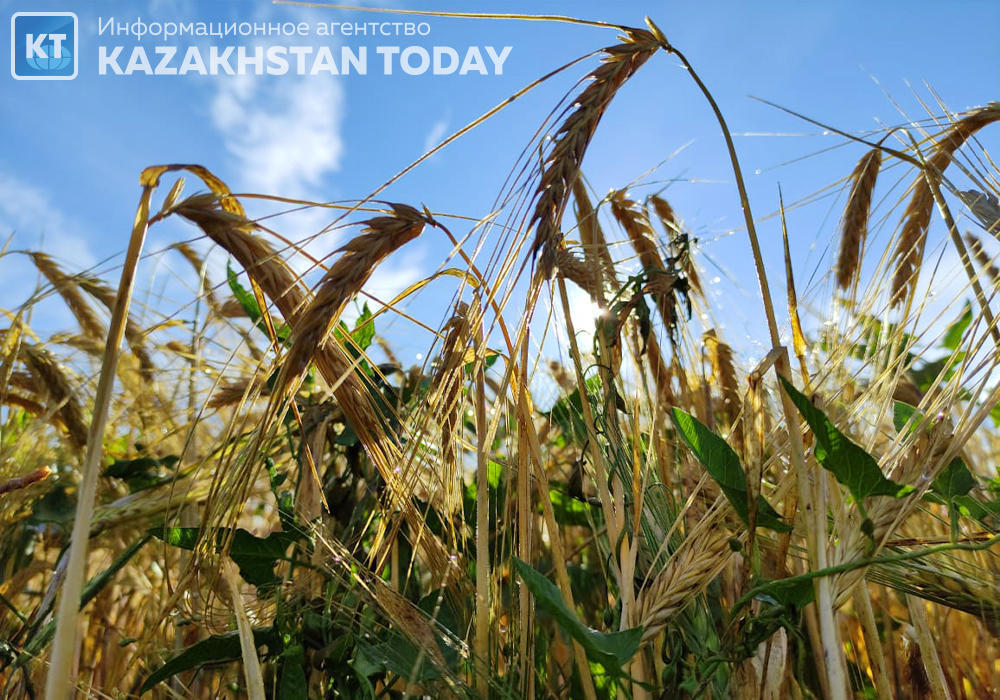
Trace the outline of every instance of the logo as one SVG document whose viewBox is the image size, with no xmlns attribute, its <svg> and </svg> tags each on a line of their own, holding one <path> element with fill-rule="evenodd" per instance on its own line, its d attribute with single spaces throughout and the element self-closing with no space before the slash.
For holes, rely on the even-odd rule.
<svg viewBox="0 0 1000 700">
<path fill-rule="evenodd" d="M 11 18 L 11 75 L 18 80 L 71 80 L 77 76 L 78 56 L 78 18 L 73 12 L 17 12 Z"/>
</svg>

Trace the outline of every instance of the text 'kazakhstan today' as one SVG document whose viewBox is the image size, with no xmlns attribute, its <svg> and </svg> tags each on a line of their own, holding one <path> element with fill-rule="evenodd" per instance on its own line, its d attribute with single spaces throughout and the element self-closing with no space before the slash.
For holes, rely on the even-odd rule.
<svg viewBox="0 0 1000 700">
<path fill-rule="evenodd" d="M 504 65 L 513 47 L 473 46 L 458 48 L 446 46 L 377 46 L 370 52 L 367 46 L 342 46 L 335 49 L 328 46 L 211 46 L 207 47 L 162 45 L 148 47 L 98 46 L 98 71 L 100 75 L 264 75 L 369 75 L 369 68 L 385 75 L 403 74 L 411 76 L 430 75 L 502 75 Z"/>
</svg>

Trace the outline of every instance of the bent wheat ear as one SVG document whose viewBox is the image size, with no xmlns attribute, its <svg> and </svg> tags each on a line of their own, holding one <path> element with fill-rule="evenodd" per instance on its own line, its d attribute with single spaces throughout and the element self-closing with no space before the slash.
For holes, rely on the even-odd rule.
<svg viewBox="0 0 1000 700">
<path fill-rule="evenodd" d="M 73 276 L 66 274 L 49 255 L 39 252 L 29 253 L 34 264 L 39 271 L 49 282 L 64 301 L 85 335 L 94 338 L 103 338 L 106 334 L 106 328 L 81 292 L 78 280 Z"/>
<path fill-rule="evenodd" d="M 848 290 L 854 280 L 859 266 L 861 250 L 866 238 L 872 197 L 881 163 L 881 151 L 877 148 L 871 150 L 860 159 L 850 177 L 852 184 L 843 216 L 840 246 L 836 270 L 837 287 L 843 290 Z"/>
<path fill-rule="evenodd" d="M 904 213 L 903 224 L 893 256 L 896 266 L 892 282 L 891 303 L 895 306 L 902 304 L 915 288 L 917 275 L 922 258 L 926 236 L 934 206 L 934 197 L 930 186 L 927 181 L 928 177 L 940 178 L 945 169 L 949 166 L 957 150 L 976 132 L 987 125 L 1000 119 L 1000 102 L 995 102 L 973 112 L 952 124 L 937 143 L 924 171 L 919 175 L 912 188 L 913 193 Z"/>
<path fill-rule="evenodd" d="M 176 206 L 173 211 L 198 225 L 209 238 L 233 256 L 278 308 L 287 321 L 303 307 L 307 294 L 293 272 L 268 243 L 253 234 L 257 226 L 240 213 L 231 212 L 223 208 L 217 194 L 199 194 L 188 198 Z"/>
<path fill-rule="evenodd" d="M 535 227 L 535 236 L 531 248 L 532 253 L 539 256 L 538 269 L 545 279 L 551 277 L 562 238 L 559 223 L 571 190 L 578 177 L 584 154 L 608 105 L 619 89 L 660 47 L 660 43 L 653 34 L 645 30 L 629 28 L 622 44 L 604 48 L 603 64 L 585 78 L 591 82 L 572 102 L 575 107 L 555 133 L 553 145 L 545 157 L 544 166 L 535 194 L 536 202 L 528 227 Z"/>
<path fill-rule="evenodd" d="M 334 343 L 306 346 L 301 337 L 323 338 L 329 319 L 367 278 L 372 268 L 394 249 L 417 235 L 430 220 L 414 208 L 403 205 L 392 205 L 393 216 L 377 217 L 368 221 L 368 231 L 341 248 L 347 253 L 324 277 L 316 299 L 311 302 L 307 291 L 290 268 L 266 242 L 253 233 L 257 226 L 246 218 L 235 199 L 224 195 L 224 186 L 216 180 L 206 179 L 220 195 L 195 195 L 177 205 L 174 211 L 197 224 L 205 234 L 232 255 L 277 307 L 292 330 L 293 344 L 287 365 L 293 367 L 314 359 L 321 375 L 330 386 L 347 419 L 390 489 L 403 491 L 394 469 L 399 464 L 399 446 L 396 433 L 385 430 L 380 418 L 382 413 L 373 403 L 371 390 L 363 383 L 342 346 Z M 434 566 L 446 570 L 448 555 L 439 541 L 429 537 L 422 541 Z M 405 512 L 415 525 L 417 516 L 410 507 Z M 289 385 L 279 382 L 274 392 L 280 396 L 278 387 Z M 290 370 L 283 370 L 289 379 L 292 375 Z"/>
<path fill-rule="evenodd" d="M 600 303 L 600 297 L 597 278 L 594 268 L 576 256 L 569 250 L 565 248 L 559 248 L 556 253 L 555 263 L 557 271 L 560 276 L 573 282 L 579 287 L 588 293 L 596 303 Z"/>
<path fill-rule="evenodd" d="M 140 374 L 145 381 L 152 383 L 156 369 L 151 356 L 145 345 L 145 336 L 130 314 L 124 320 L 124 334 L 129 347 L 139 364 Z M 101 279 L 88 275 L 80 275 L 78 279 L 79 288 L 99 301 L 113 313 L 117 296 L 117 292 Z"/>
<path fill-rule="evenodd" d="M 358 236 L 339 249 L 344 254 L 325 274 L 312 301 L 297 320 L 294 329 L 294 341 L 286 359 L 283 374 L 290 380 L 302 372 L 318 348 L 322 346 L 335 328 L 348 301 L 359 292 L 378 264 L 398 248 L 417 237 L 429 221 L 419 210 L 405 204 L 390 204 L 394 215 L 377 217 L 365 221 L 362 235 Z"/>
<path fill-rule="evenodd" d="M 53 355 L 43 348 L 22 341 L 23 360 L 36 380 L 35 384 L 41 388 L 51 401 L 52 405 L 64 425 L 70 441 L 76 449 L 82 449 L 86 446 L 88 438 L 88 429 L 82 408 L 69 380 Z"/>
</svg>

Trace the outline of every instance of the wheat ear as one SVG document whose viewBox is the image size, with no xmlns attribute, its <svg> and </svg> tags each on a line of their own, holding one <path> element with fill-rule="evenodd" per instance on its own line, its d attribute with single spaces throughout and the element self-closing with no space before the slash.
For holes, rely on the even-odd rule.
<svg viewBox="0 0 1000 700">
<path fill-rule="evenodd" d="M 544 278 L 551 277 L 562 238 L 559 223 L 571 190 L 578 177 L 583 157 L 600 121 L 613 97 L 622 86 L 661 46 L 652 33 L 642 29 L 628 28 L 621 44 L 603 49 L 603 63 L 585 78 L 590 83 L 573 101 L 574 108 L 556 131 L 553 145 L 546 155 L 535 197 L 536 203 L 528 226 L 536 230 L 531 252 L 539 256 L 538 269 Z"/>
<path fill-rule="evenodd" d="M 73 315 L 85 335 L 92 338 L 104 338 L 106 330 L 104 325 L 82 293 L 75 277 L 67 274 L 61 269 L 49 255 L 39 252 L 33 252 L 29 254 L 35 266 L 48 281 L 62 298 Z"/>
<path fill-rule="evenodd" d="M 860 261 L 861 250 L 866 238 L 872 198 L 881 163 L 881 150 L 876 148 L 869 151 L 860 159 L 850 177 L 851 187 L 842 221 L 840 246 L 836 269 L 837 286 L 842 290 L 848 290 L 857 273 Z"/>
<path fill-rule="evenodd" d="M 666 231 L 670 236 L 671 248 L 678 248 L 674 242 L 686 235 L 682 222 L 671 205 L 660 196 L 654 194 L 649 197 L 648 201 Z M 700 277 L 687 243 L 682 250 L 677 250 L 678 264 L 686 279 L 690 290 L 702 298 L 704 295 Z"/>
<path fill-rule="evenodd" d="M 637 597 L 634 623 L 643 627 L 643 642 L 649 641 L 664 630 L 670 619 L 681 610 L 715 578 L 729 562 L 732 551 L 729 544 L 729 538 L 715 528 L 709 528 L 695 537 L 689 536 L 648 587 L 642 590 Z"/>
<path fill-rule="evenodd" d="M 1000 103 L 995 102 L 973 112 L 952 124 L 937 143 L 924 171 L 920 173 L 912 188 L 911 198 L 904 212 L 902 227 L 893 256 L 896 265 L 892 282 L 891 301 L 893 305 L 900 305 L 914 290 L 935 199 L 927 177 L 940 178 L 952 161 L 957 150 L 976 132 L 987 125 L 1000 119 Z"/>
<path fill-rule="evenodd" d="M 344 253 L 323 277 L 312 301 L 296 320 L 294 330 L 294 341 L 286 359 L 283 373 L 290 379 L 299 376 L 318 349 L 324 345 L 338 323 L 342 312 L 348 301 L 358 293 L 377 265 L 391 253 L 420 234 L 429 218 L 415 208 L 402 204 L 391 204 L 393 215 L 376 217 L 365 221 L 364 232 L 337 251 Z"/>
<path fill-rule="evenodd" d="M 75 448 L 82 449 L 86 446 L 88 438 L 88 429 L 82 408 L 70 381 L 53 355 L 45 349 L 23 341 L 21 347 L 24 362 L 37 380 L 36 384 L 42 388 L 52 402 L 52 408 L 56 410 L 65 428 L 70 441 Z"/>
</svg>

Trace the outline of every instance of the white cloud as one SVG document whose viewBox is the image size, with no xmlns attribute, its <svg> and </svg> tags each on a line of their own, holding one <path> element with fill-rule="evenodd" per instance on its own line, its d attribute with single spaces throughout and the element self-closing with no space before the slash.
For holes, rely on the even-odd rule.
<svg viewBox="0 0 1000 700">
<path fill-rule="evenodd" d="M 306 198 L 314 196 L 324 177 L 338 169 L 343 150 L 343 143 L 340 132 L 343 115 L 344 94 L 341 84 L 326 77 L 269 78 L 253 76 L 242 76 L 219 81 L 219 88 L 211 105 L 211 120 L 221 135 L 226 148 L 236 159 L 239 185 L 263 193 Z"/>
<path fill-rule="evenodd" d="M 446 134 L 448 127 L 448 119 L 444 118 L 434 123 L 431 129 L 426 135 L 423 148 L 423 154 L 429 151 L 434 147 L 440 144 Z"/>
<path fill-rule="evenodd" d="M 81 270 L 96 264 L 96 258 L 87 243 L 81 226 L 66 215 L 52 202 L 44 190 L 28 183 L 7 172 L 0 170 L 0 237 L 3 241 L 12 233 L 16 234 L 12 248 L 24 248 L 41 249 L 64 261 L 70 261 L 74 270 Z"/>
</svg>

